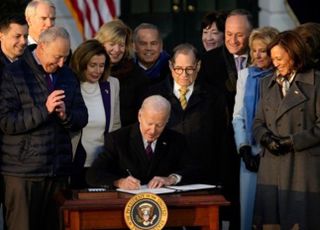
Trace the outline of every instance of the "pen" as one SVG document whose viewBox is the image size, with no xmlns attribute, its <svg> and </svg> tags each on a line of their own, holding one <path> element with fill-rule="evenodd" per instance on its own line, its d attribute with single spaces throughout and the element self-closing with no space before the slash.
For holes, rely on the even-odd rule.
<svg viewBox="0 0 320 230">
<path fill-rule="evenodd" d="M 129 169 L 126 169 L 127 172 L 129 176 L 133 176 L 132 175 Z"/>
</svg>

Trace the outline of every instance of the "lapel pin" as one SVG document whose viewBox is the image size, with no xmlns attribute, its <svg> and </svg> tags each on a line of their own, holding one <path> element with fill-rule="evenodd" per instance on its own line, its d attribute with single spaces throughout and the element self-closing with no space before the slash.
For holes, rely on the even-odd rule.
<svg viewBox="0 0 320 230">
<path fill-rule="evenodd" d="M 109 93 L 109 92 L 106 88 L 105 91 L 108 95 Z"/>
<path fill-rule="evenodd" d="M 295 94 L 299 94 L 299 93 L 296 89 L 294 92 Z"/>
<path fill-rule="evenodd" d="M 163 145 L 167 145 L 167 143 L 165 142 L 163 142 Z"/>
</svg>

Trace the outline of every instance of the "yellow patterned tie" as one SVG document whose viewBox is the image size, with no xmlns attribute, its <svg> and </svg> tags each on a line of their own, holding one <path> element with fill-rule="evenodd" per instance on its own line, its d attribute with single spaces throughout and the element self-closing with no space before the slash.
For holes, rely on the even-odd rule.
<svg viewBox="0 0 320 230">
<path fill-rule="evenodd" d="M 184 110 L 186 108 L 187 104 L 187 102 L 186 95 L 189 90 L 189 89 L 185 87 L 181 87 L 179 90 L 180 94 L 179 100 L 181 104 L 182 109 Z"/>
</svg>

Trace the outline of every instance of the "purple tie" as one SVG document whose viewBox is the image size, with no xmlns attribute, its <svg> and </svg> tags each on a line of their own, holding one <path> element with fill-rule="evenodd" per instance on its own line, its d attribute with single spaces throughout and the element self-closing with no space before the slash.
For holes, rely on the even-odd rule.
<svg viewBox="0 0 320 230">
<path fill-rule="evenodd" d="M 238 72 L 239 71 L 242 69 L 243 69 L 243 64 L 245 63 L 243 63 L 245 59 L 245 57 L 241 56 L 239 56 L 235 58 L 236 62 L 236 67 Z"/>
<path fill-rule="evenodd" d="M 54 90 L 54 86 L 52 80 L 50 76 L 51 75 L 47 73 L 46 72 L 45 77 L 47 83 L 47 87 L 50 93 Z"/>
<path fill-rule="evenodd" d="M 145 150 L 146 154 L 149 160 L 150 159 L 151 159 L 153 155 L 153 151 L 151 146 L 152 142 L 148 142 L 147 146 Z"/>
</svg>

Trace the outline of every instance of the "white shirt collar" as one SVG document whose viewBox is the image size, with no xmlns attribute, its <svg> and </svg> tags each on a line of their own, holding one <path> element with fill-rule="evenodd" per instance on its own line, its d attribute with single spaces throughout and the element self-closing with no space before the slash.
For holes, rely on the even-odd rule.
<svg viewBox="0 0 320 230">
<path fill-rule="evenodd" d="M 151 143 L 151 147 L 154 153 L 155 150 L 155 148 L 157 141 L 157 140 L 156 140 Z M 148 141 L 143 138 L 144 148 L 146 148 L 148 144 Z"/>
<path fill-rule="evenodd" d="M 174 81 L 174 85 L 173 92 L 174 94 L 178 99 L 180 96 L 179 88 L 180 90 L 181 86 Z M 187 101 L 188 101 L 194 89 L 194 81 L 192 84 L 187 87 L 188 89 L 188 93 L 187 91 L 186 97 Z"/>
<path fill-rule="evenodd" d="M 37 43 L 29 34 L 28 37 L 27 41 L 28 39 L 27 43 L 28 41 L 28 45 L 34 44 L 38 44 Z"/>
<path fill-rule="evenodd" d="M 240 55 L 234 54 L 234 56 L 233 54 L 234 58 L 240 57 L 238 56 L 245 57 L 247 59 L 248 58 L 248 54 L 247 53 L 245 54 Z"/>
</svg>

